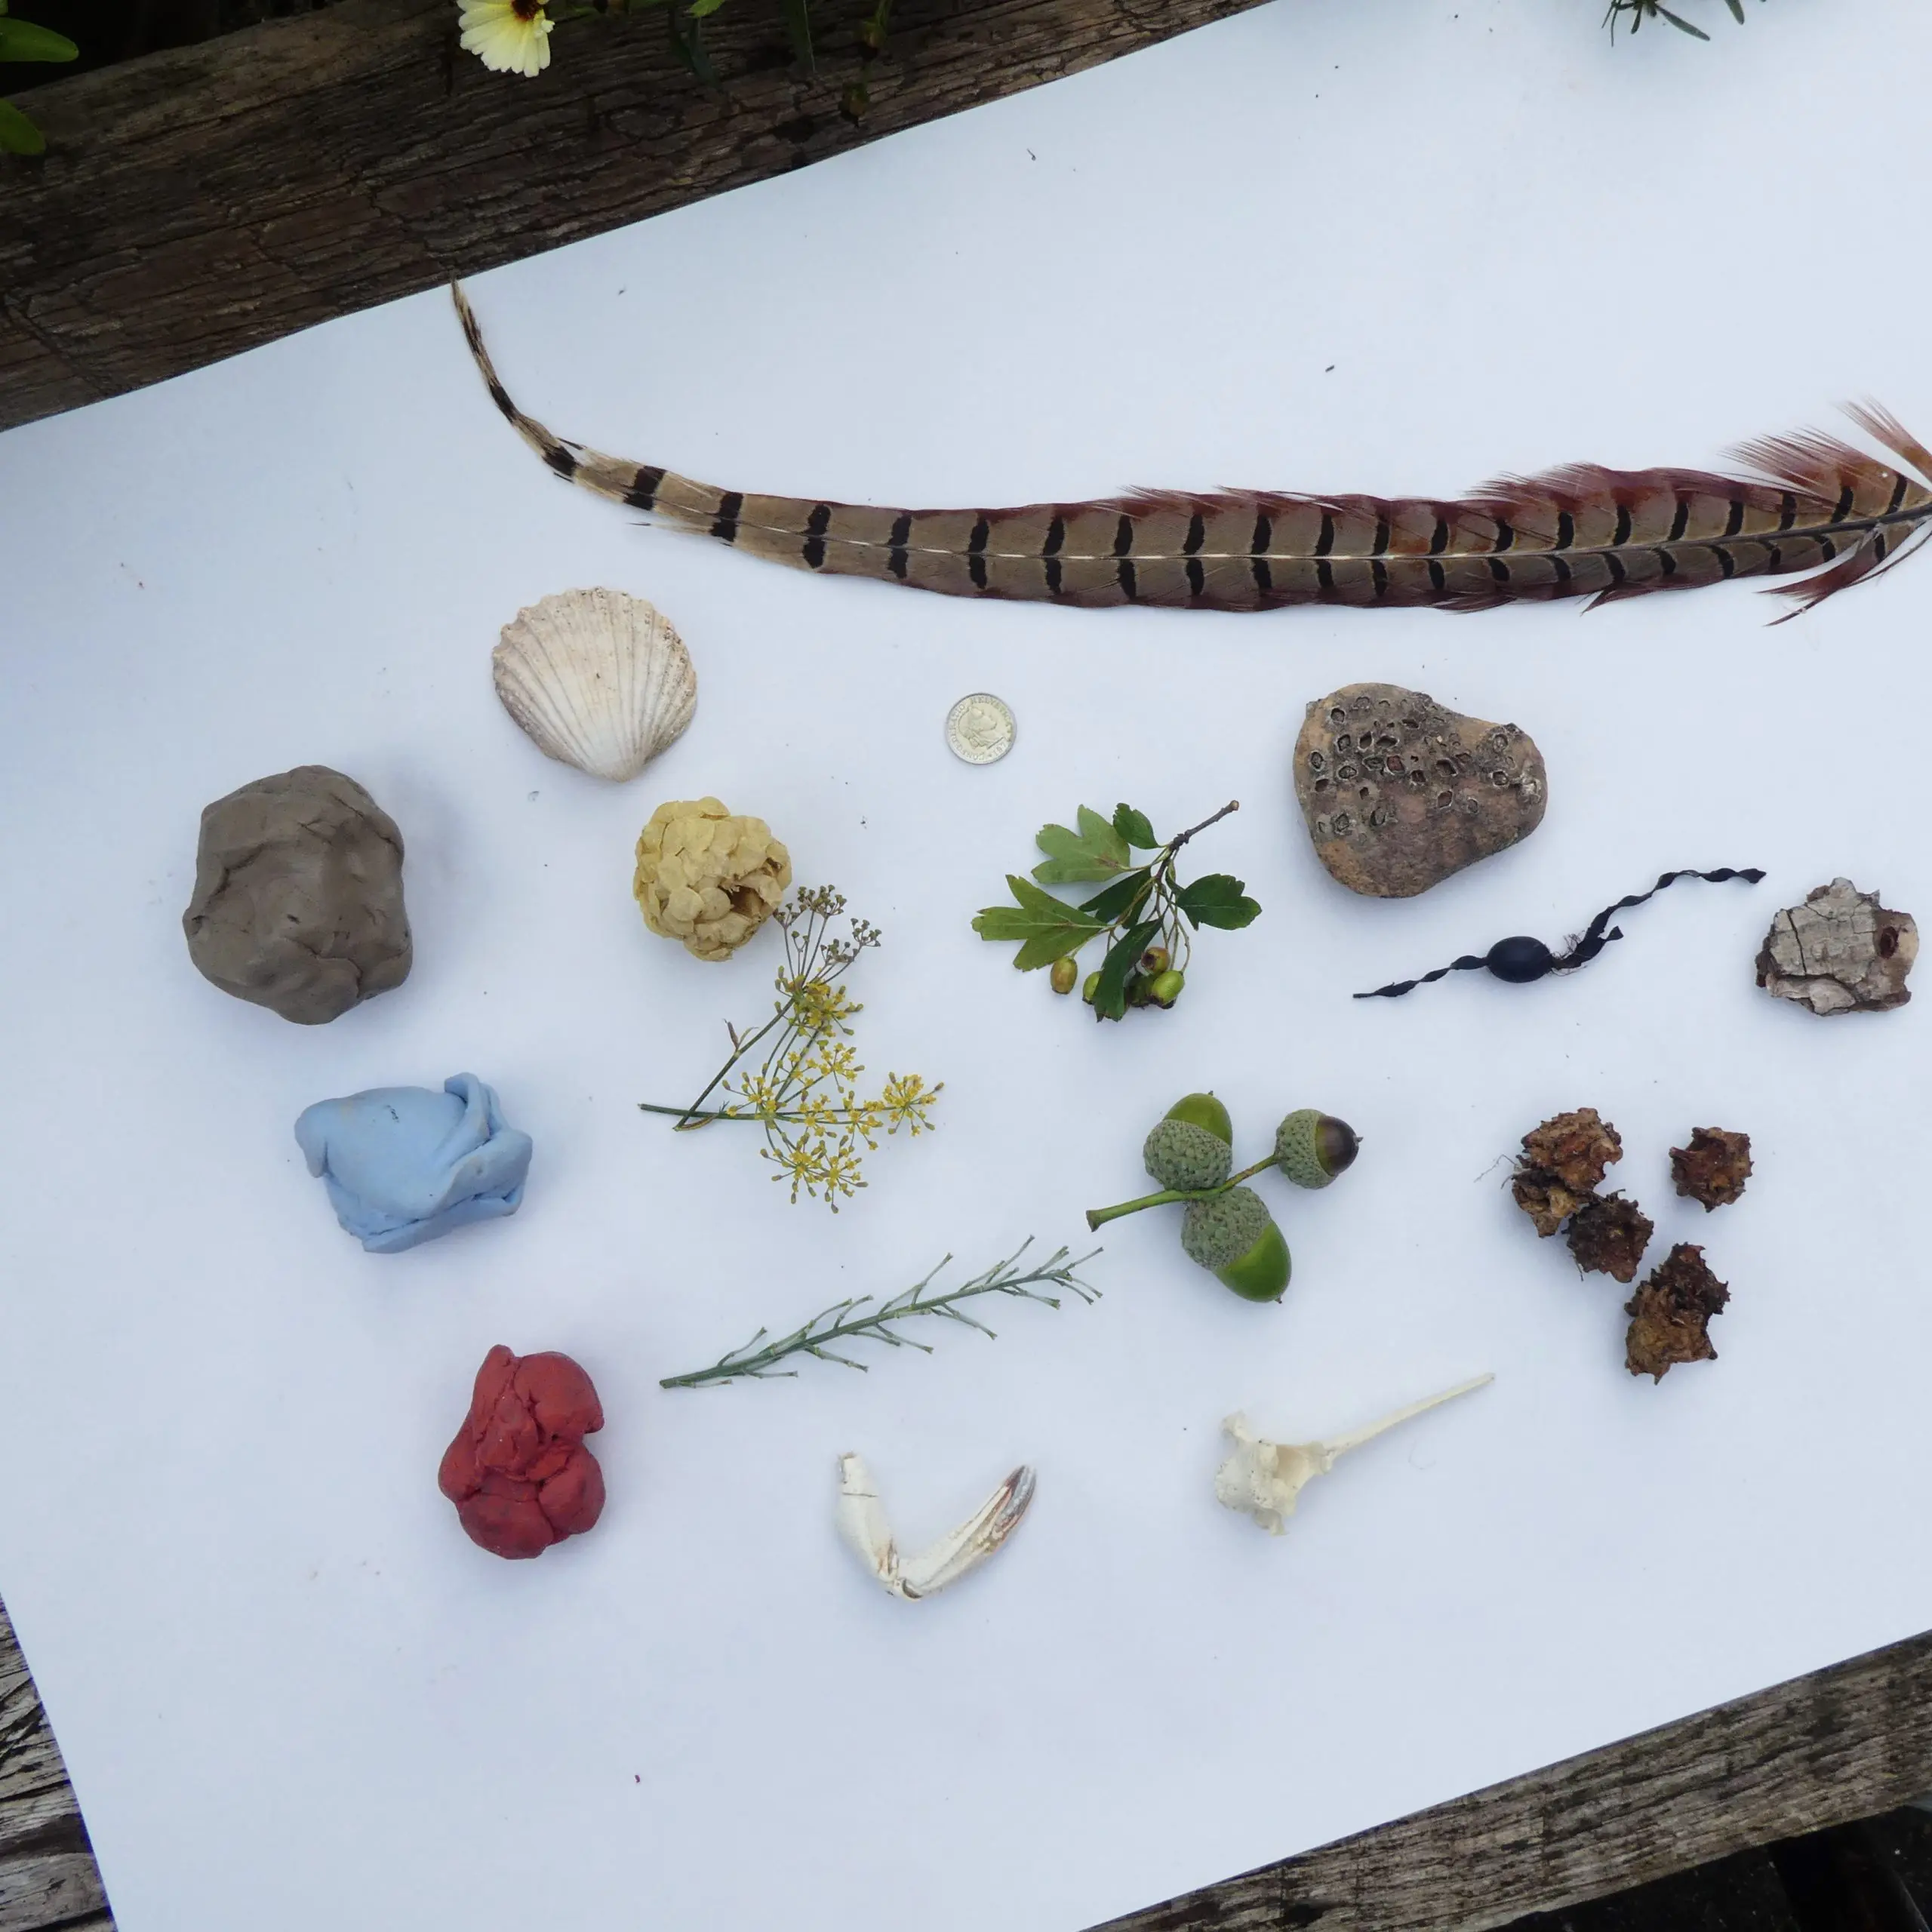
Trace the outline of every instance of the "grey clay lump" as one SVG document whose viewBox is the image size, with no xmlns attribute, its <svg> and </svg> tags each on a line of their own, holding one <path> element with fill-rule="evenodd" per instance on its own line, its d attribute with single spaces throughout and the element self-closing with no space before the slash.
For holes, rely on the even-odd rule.
<svg viewBox="0 0 1932 1932">
<path fill-rule="evenodd" d="M 355 781 L 325 766 L 303 766 L 248 783 L 205 808 L 202 817 L 195 890 L 183 921 L 192 963 L 212 983 L 236 997 L 267 1007 L 297 1024 L 325 1024 L 363 1000 L 402 983 L 413 958 L 401 881 L 403 840 L 395 824 Z"/>
</svg>

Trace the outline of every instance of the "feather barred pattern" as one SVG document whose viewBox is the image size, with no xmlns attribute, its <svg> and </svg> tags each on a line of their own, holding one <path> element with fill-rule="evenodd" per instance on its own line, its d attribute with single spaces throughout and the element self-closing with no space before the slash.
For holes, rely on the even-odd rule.
<svg viewBox="0 0 1932 1932">
<path fill-rule="evenodd" d="M 555 472 L 568 481 L 672 525 L 799 569 L 875 578 L 943 594 L 1050 601 L 1094 608 L 1137 605 L 1233 611 L 1310 604 L 1480 611 L 1516 601 L 1586 597 L 1595 605 L 1650 592 L 1826 568 L 1800 583 L 1772 586 L 1801 613 L 1851 584 L 1892 567 L 1932 530 L 1932 452 L 1879 408 L 1852 408 L 1852 420 L 1907 468 L 1894 466 L 1836 438 L 1812 432 L 1755 441 L 1737 453 L 1758 474 L 1740 478 L 1669 467 L 1626 472 L 1583 463 L 1491 483 L 1467 497 L 1444 500 L 1272 493 L 1135 491 L 1115 499 L 989 509 L 898 509 L 731 491 L 567 442 L 517 408 L 495 374 L 475 315 L 458 285 L 451 293 L 472 354 L 499 410 Z"/>
</svg>

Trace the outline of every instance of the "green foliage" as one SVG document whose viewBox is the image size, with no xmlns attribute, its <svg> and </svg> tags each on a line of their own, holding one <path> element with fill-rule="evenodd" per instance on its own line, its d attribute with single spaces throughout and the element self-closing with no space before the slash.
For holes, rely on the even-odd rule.
<svg viewBox="0 0 1932 1932">
<path fill-rule="evenodd" d="M 7 0 L 0 0 L 0 62 L 66 62 L 78 58 L 78 47 L 63 35 L 25 21 L 8 17 Z M 31 156 L 45 152 L 45 139 L 32 119 L 11 102 L 0 99 L 0 152 Z"/>
<path fill-rule="evenodd" d="M 1261 910 L 1257 902 L 1244 896 L 1244 882 L 1230 875 L 1206 875 L 1181 889 L 1176 897 L 1180 909 L 1197 928 L 1204 925 L 1237 930 L 1250 924 Z"/>
<path fill-rule="evenodd" d="M 1053 823 L 1041 828 L 1035 841 L 1046 857 L 1028 878 L 1008 875 L 1014 903 L 982 909 L 972 924 L 983 940 L 1019 943 L 1015 967 L 1032 971 L 1071 958 L 1096 938 L 1107 947 L 1089 1000 L 1097 1018 L 1119 1020 L 1130 1005 L 1170 1005 L 1180 992 L 1189 948 L 1189 928 L 1238 928 L 1251 922 L 1261 909 L 1232 875 L 1209 875 L 1183 885 L 1175 877 L 1176 855 L 1192 838 L 1238 808 L 1232 803 L 1194 827 L 1163 842 L 1144 814 L 1123 802 L 1109 819 L 1082 804 L 1072 828 Z M 1075 906 L 1041 889 L 1048 885 L 1103 883 L 1103 889 Z M 1137 851 L 1153 855 L 1145 864 L 1134 863 Z"/>
<path fill-rule="evenodd" d="M 1035 1301 L 1057 1309 L 1061 1299 L 1048 1290 L 1060 1287 L 1091 1303 L 1100 1294 L 1075 1273 L 1100 1251 L 1070 1261 L 1063 1247 L 1043 1263 L 1021 1272 L 1017 1265 L 1031 1239 L 1012 1256 L 953 1289 L 928 1292 L 935 1277 L 952 1259 L 949 1255 L 922 1280 L 881 1303 L 866 1296 L 835 1304 L 786 1336 L 771 1341 L 763 1327 L 742 1348 L 730 1352 L 708 1368 L 662 1380 L 663 1387 L 720 1386 L 734 1380 L 795 1376 L 796 1368 L 780 1368 L 778 1363 L 802 1354 L 864 1371 L 869 1366 L 835 1349 L 862 1340 L 932 1352 L 929 1344 L 897 1332 L 893 1324 L 924 1316 L 954 1321 L 993 1339 L 995 1332 L 960 1308 L 959 1303 L 989 1294 Z"/>
<path fill-rule="evenodd" d="M 1695 24 L 1663 5 L 1661 0 L 1611 0 L 1604 20 L 1614 38 L 1620 17 L 1627 17 L 1631 32 L 1635 33 L 1646 20 L 1661 19 L 1693 37 L 1708 42 L 1711 36 Z M 1744 24 L 1746 14 L 1742 0 L 1724 0 L 1737 23 Z"/>
</svg>

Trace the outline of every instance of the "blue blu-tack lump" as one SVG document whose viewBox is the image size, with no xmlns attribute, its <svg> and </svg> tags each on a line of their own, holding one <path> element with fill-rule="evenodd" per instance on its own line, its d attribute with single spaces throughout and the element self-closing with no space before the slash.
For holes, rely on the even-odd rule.
<svg viewBox="0 0 1932 1932">
<path fill-rule="evenodd" d="M 463 1072 L 446 1081 L 441 1093 L 416 1087 L 376 1089 L 312 1105 L 298 1118 L 294 1132 L 311 1174 L 323 1179 L 340 1223 L 371 1253 L 398 1253 L 473 1222 L 510 1215 L 519 1208 L 534 1147 L 530 1137 L 506 1125 L 495 1091 L 473 1075 Z"/>
</svg>

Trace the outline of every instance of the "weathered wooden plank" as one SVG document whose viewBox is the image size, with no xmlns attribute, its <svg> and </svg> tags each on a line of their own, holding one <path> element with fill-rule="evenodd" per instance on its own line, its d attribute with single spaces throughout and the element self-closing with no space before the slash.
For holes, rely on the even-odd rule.
<svg viewBox="0 0 1932 1932">
<path fill-rule="evenodd" d="M 1259 0 L 897 0 L 887 54 L 863 70 L 872 103 L 857 123 L 838 111 L 841 90 L 862 76 L 857 0 L 819 0 L 823 47 L 815 78 L 798 69 L 766 0 L 735 0 L 706 24 L 720 88 L 702 87 L 675 59 L 659 13 L 567 23 L 555 32 L 552 69 L 537 82 L 490 74 L 456 49 L 451 0 L 343 0 L 337 6 L 36 88 L 31 103 L 50 146 L 38 161 L 0 156 L 0 429 L 183 371 L 309 325 L 652 214 L 1078 70 L 1259 3 Z"/>
<path fill-rule="evenodd" d="M 76 1919 L 105 1910 L 107 1902 L 92 1855 L 82 1851 L 35 1855 L 23 1860 L 0 1861 L 0 1932 L 47 1932 L 48 1928 L 69 1927 Z"/>
<path fill-rule="evenodd" d="M 1932 1789 L 1932 1634 L 1926 1635 L 1111 1923 L 1100 1932 L 1274 1932 L 1319 1925 L 1321 1932 L 1487 1932 L 1521 1915 L 1602 1896 L 1755 1845 L 1883 1811 Z"/>
<path fill-rule="evenodd" d="M 112 1932 L 105 1896 L 65 1767 L 19 1649 L 3 1603 L 0 1604 L 0 1932 L 46 1932 L 55 1927 L 84 1932 L 77 1922 L 86 1918 L 89 1932 Z"/>
</svg>

